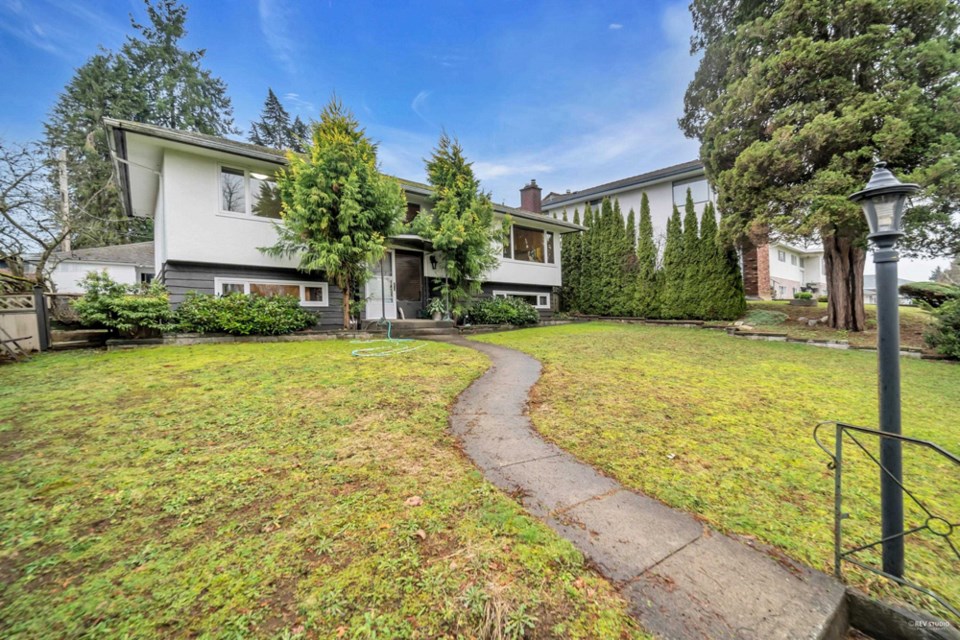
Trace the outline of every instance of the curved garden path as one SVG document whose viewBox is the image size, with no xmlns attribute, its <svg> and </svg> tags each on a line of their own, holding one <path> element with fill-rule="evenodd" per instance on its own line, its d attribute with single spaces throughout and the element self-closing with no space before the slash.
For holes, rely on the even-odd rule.
<svg viewBox="0 0 960 640">
<path fill-rule="evenodd" d="M 493 366 L 460 395 L 451 412 L 450 425 L 468 455 L 492 483 L 519 497 L 526 510 L 542 519 L 579 549 L 620 589 L 643 628 L 665 638 L 757 639 L 842 638 L 847 630 L 843 585 L 830 577 L 713 530 L 690 515 L 628 489 L 544 439 L 533 428 L 525 412 L 529 391 L 539 378 L 541 367 L 536 359 L 515 350 L 456 337 L 443 340 L 480 351 L 489 357 Z"/>
</svg>

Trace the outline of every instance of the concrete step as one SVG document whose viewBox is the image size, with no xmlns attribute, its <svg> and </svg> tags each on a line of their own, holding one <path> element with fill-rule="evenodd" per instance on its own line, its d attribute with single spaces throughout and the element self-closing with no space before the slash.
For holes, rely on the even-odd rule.
<svg viewBox="0 0 960 640">
<path fill-rule="evenodd" d="M 63 343 L 81 341 L 93 341 L 104 342 L 109 336 L 109 332 L 105 330 L 98 330 L 93 329 L 89 330 L 51 330 L 51 343 Z"/>
<path fill-rule="evenodd" d="M 56 351 L 76 349 L 100 348 L 104 346 L 104 341 L 98 340 L 70 340 L 66 341 L 52 342 L 50 346 L 50 350 Z"/>
</svg>

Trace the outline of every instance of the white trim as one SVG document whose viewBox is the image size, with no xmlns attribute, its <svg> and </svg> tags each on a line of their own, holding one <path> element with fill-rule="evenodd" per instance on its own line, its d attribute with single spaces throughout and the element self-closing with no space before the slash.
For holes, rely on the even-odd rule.
<svg viewBox="0 0 960 640">
<path fill-rule="evenodd" d="M 535 296 L 537 297 L 537 304 L 533 305 L 535 309 L 551 309 L 551 293 L 514 291 L 506 290 L 493 290 L 491 295 L 495 298 L 500 297 L 506 298 L 512 296 L 520 296 L 524 297 Z M 545 298 L 546 302 L 542 304 L 540 302 L 540 298 Z"/>
<path fill-rule="evenodd" d="M 244 294 L 250 295 L 250 284 L 283 285 L 289 285 L 300 286 L 300 305 L 306 307 L 329 307 L 329 286 L 327 282 L 292 281 L 264 278 L 214 277 L 215 296 L 221 296 L 223 284 L 236 284 L 244 286 Z M 305 287 L 320 288 L 323 293 L 323 301 L 319 302 L 306 300 Z"/>
</svg>

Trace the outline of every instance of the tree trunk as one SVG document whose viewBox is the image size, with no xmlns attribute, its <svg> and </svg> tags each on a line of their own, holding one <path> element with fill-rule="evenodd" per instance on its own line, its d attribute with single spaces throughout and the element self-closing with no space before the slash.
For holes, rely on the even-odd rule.
<svg viewBox="0 0 960 640">
<path fill-rule="evenodd" d="M 823 233 L 824 265 L 828 291 L 828 320 L 830 328 L 859 332 L 865 329 L 863 277 L 866 252 L 857 242 L 854 234 L 841 230 L 833 230 L 830 235 Z"/>
<path fill-rule="evenodd" d="M 345 280 L 342 290 L 343 296 L 343 327 L 346 331 L 350 329 L 350 313 L 351 293 L 351 289 L 349 280 Z"/>
</svg>

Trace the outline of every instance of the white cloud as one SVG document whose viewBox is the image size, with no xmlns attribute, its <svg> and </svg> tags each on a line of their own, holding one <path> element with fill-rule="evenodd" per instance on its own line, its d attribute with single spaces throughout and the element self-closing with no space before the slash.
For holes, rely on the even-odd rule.
<svg viewBox="0 0 960 640">
<path fill-rule="evenodd" d="M 295 62 L 296 42 L 289 32 L 289 6 L 275 0 L 259 0 L 258 5 L 259 22 L 261 31 L 272 52 L 274 58 L 284 69 L 289 75 L 297 75 L 297 67 Z"/>
<path fill-rule="evenodd" d="M 612 23 L 608 25 L 608 29 L 611 30 L 621 30 L 623 27 L 623 25 L 619 23 Z"/>
<path fill-rule="evenodd" d="M 303 99 L 298 93 L 288 92 L 283 95 L 283 99 L 286 106 L 290 107 L 297 114 L 312 117 L 316 114 L 316 107 L 313 102 Z"/>
<path fill-rule="evenodd" d="M 421 90 L 414 98 L 411 103 L 410 108 L 416 115 L 429 124 L 432 124 L 423 112 L 431 92 L 426 90 Z"/>
</svg>

